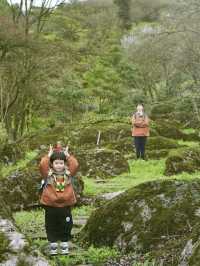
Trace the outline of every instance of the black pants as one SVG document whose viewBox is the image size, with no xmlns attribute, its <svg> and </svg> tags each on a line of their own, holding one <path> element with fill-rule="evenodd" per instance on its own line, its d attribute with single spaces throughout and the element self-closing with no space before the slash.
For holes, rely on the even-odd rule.
<svg viewBox="0 0 200 266">
<path fill-rule="evenodd" d="M 136 151 L 136 157 L 139 158 L 145 159 L 145 146 L 147 138 L 146 136 L 135 136 L 134 139 L 134 143 Z"/>
<path fill-rule="evenodd" d="M 59 241 L 64 242 L 68 241 L 71 237 L 71 231 L 73 226 L 73 222 L 72 218 L 71 209 L 70 207 L 62 207 L 60 208 L 56 207 L 44 206 L 45 212 L 45 227 L 48 241 L 53 242 L 55 242 Z"/>
</svg>

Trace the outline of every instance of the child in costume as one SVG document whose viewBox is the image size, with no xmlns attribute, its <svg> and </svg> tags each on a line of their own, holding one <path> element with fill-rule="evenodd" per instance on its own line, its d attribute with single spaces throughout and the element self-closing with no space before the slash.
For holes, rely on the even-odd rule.
<svg viewBox="0 0 200 266">
<path fill-rule="evenodd" d="M 73 224 L 72 216 L 71 212 L 71 208 L 76 202 L 76 198 L 71 181 L 72 177 L 76 172 L 78 167 L 78 163 L 75 157 L 74 157 L 68 153 L 68 149 L 62 149 L 62 147 L 59 143 L 54 149 L 50 146 L 49 154 L 47 156 L 43 157 L 40 163 L 40 171 L 44 179 L 44 183 L 43 190 L 41 196 L 40 201 L 43 206 L 45 210 L 45 227 L 50 249 L 50 255 L 57 255 L 60 249 L 60 254 L 64 255 L 69 253 L 69 249 L 68 242 L 71 236 L 71 231 Z"/>
</svg>

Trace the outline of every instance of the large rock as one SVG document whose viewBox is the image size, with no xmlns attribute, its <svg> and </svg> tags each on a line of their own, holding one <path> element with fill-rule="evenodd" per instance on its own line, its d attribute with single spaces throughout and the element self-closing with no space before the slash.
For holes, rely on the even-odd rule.
<svg viewBox="0 0 200 266">
<path fill-rule="evenodd" d="M 200 228 L 199 224 L 200 212 L 200 180 L 187 181 L 167 180 L 165 181 L 157 181 L 144 183 L 127 191 L 111 200 L 93 212 L 86 225 L 80 233 L 80 240 L 88 245 L 93 245 L 97 247 L 106 246 L 115 246 L 124 252 L 150 253 L 157 261 L 158 265 L 181 265 L 186 246 L 189 240 L 195 243 L 199 238 L 199 230 L 196 230 L 196 227 Z M 191 254 L 186 256 L 185 261 L 190 259 Z"/>
<path fill-rule="evenodd" d="M 14 209 L 18 209 L 24 206 L 29 204 L 28 201 L 30 199 L 28 193 L 32 192 L 31 191 L 31 187 L 29 187 L 28 191 L 25 191 L 26 185 L 23 184 L 23 180 L 19 181 L 16 175 L 14 179 L 10 178 L 2 178 L 0 182 L 0 266 L 11 266 L 28 265 L 49 266 L 49 264 L 41 255 L 36 249 L 34 253 L 30 244 L 23 234 L 20 233 L 14 223 L 12 212 Z M 20 191 L 26 193 L 20 196 Z M 24 188 L 20 189 L 20 184 Z"/>
<path fill-rule="evenodd" d="M 100 149 L 80 150 L 78 151 L 80 152 L 77 151 L 76 155 L 80 165 L 80 171 L 82 175 L 95 178 L 108 178 L 116 176 L 121 174 L 125 172 L 129 172 L 129 166 L 127 161 L 124 157 L 119 151 L 115 150 L 105 149 L 104 148 Z"/>
<path fill-rule="evenodd" d="M 81 129 L 80 129 L 77 140 L 77 144 L 82 145 L 88 144 L 93 145 L 95 146 L 97 142 L 98 136 L 100 133 L 100 144 L 103 145 L 108 144 L 113 141 L 117 142 L 121 139 L 124 138 L 131 137 L 131 123 L 125 122 L 126 123 L 118 122 L 103 121 L 103 122 L 94 123 L 89 125 L 88 126 Z"/>
<path fill-rule="evenodd" d="M 112 149 L 117 150 L 124 155 L 126 155 L 133 154 L 134 152 L 133 138 L 129 136 L 129 137 L 119 139 L 118 141 L 113 141 L 113 140 L 108 143 L 105 147 L 109 149 Z"/>
<path fill-rule="evenodd" d="M 157 150 L 161 150 L 165 149 L 166 150 L 179 148 L 182 146 L 178 144 L 177 141 L 176 141 L 172 139 L 160 136 L 156 136 L 158 137 L 150 137 L 147 139 L 147 143 L 146 146 L 147 150 L 153 151 Z"/>
<path fill-rule="evenodd" d="M 50 265 L 46 259 L 36 250 L 33 252 L 32 248 L 30 246 L 29 242 L 25 239 L 24 235 L 19 232 L 18 231 L 16 227 L 12 221 L 7 219 L 2 219 L 0 216 L 0 266 L 14 266 L 25 265 L 29 266 L 33 265 L 42 266 L 50 266 Z"/>
<path fill-rule="evenodd" d="M 166 165 L 165 171 L 165 175 L 172 175 L 177 174 L 183 172 L 187 172 L 191 173 L 197 171 L 195 170 L 200 170 L 200 149 L 196 148 L 186 148 L 184 149 L 179 149 L 175 151 L 170 152 L 170 153 L 165 163 Z"/>
<path fill-rule="evenodd" d="M 187 134 L 183 133 L 180 127 L 180 123 L 179 125 L 176 121 L 170 120 L 158 120 L 154 123 L 153 127 L 161 136 L 173 139 L 181 139 L 187 141 L 199 141 L 200 139 L 198 133 L 193 133 Z"/>
</svg>

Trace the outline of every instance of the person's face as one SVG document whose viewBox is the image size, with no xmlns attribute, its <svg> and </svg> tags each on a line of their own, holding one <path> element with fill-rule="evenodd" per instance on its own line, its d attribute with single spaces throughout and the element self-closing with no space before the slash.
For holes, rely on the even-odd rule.
<svg viewBox="0 0 200 266">
<path fill-rule="evenodd" d="M 137 108 L 137 112 L 143 112 L 143 106 L 142 105 L 138 105 Z"/>
<path fill-rule="evenodd" d="M 65 163 L 64 160 L 57 159 L 53 161 L 52 165 L 53 169 L 57 172 L 59 172 L 63 171 L 65 167 Z"/>
</svg>

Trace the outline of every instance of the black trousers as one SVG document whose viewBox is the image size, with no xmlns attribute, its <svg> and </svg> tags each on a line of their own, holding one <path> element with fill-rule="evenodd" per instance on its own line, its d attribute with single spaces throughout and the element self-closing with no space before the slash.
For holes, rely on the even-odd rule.
<svg viewBox="0 0 200 266">
<path fill-rule="evenodd" d="M 139 158 L 145 159 L 145 148 L 147 137 L 145 136 L 135 136 L 134 139 L 134 143 L 136 151 L 136 157 Z"/>
<path fill-rule="evenodd" d="M 71 237 L 71 232 L 73 225 L 73 221 L 70 207 L 56 207 L 44 206 L 45 212 L 45 227 L 48 241 L 51 242 L 55 242 L 59 241 L 64 242 L 68 241 Z"/>
</svg>

